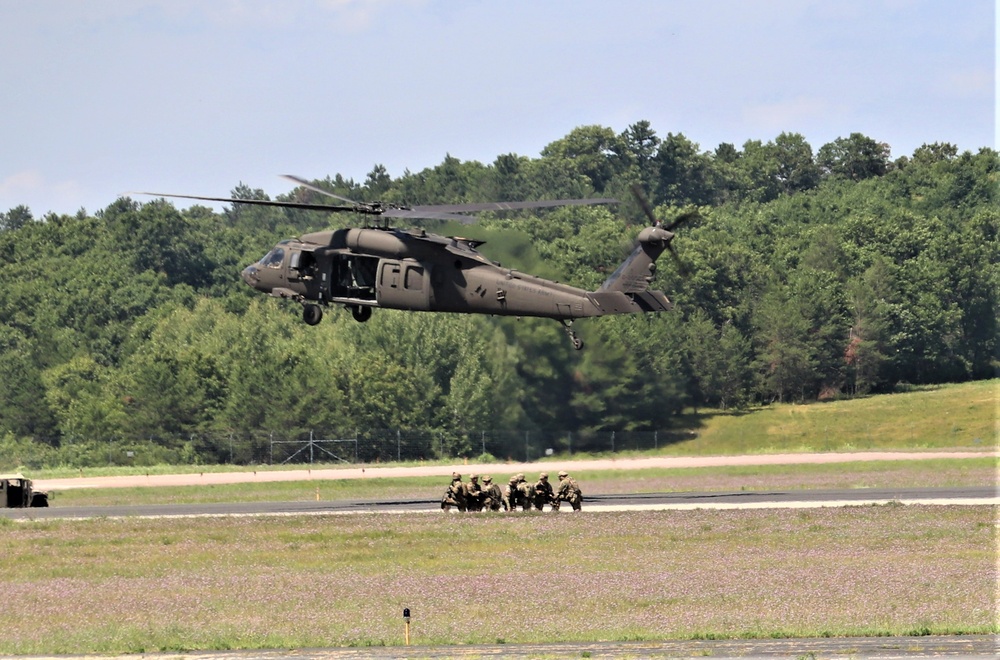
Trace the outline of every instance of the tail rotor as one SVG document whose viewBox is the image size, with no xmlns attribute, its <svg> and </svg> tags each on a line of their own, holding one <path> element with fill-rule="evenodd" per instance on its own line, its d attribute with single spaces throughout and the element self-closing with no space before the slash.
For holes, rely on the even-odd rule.
<svg viewBox="0 0 1000 660">
<path fill-rule="evenodd" d="M 679 215 L 666 225 L 656 217 L 647 198 L 639 184 L 632 184 L 631 190 L 637 202 L 650 222 L 651 226 L 661 228 L 671 234 L 666 243 L 666 247 L 675 262 L 680 273 L 686 277 L 689 271 L 686 265 L 680 258 L 672 244 L 674 230 L 685 223 L 701 216 L 695 211 L 687 212 Z"/>
</svg>

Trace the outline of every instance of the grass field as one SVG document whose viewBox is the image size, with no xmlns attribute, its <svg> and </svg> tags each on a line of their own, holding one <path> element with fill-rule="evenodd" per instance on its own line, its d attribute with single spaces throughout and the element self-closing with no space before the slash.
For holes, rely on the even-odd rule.
<svg viewBox="0 0 1000 660">
<path fill-rule="evenodd" d="M 739 454 L 798 451 L 849 451 L 875 449 L 992 448 L 998 444 L 998 406 L 1000 402 L 1000 380 L 993 380 L 921 388 L 910 392 L 802 405 L 788 404 L 771 405 L 746 412 L 707 411 L 689 422 L 696 435 L 691 440 L 672 446 L 671 451 L 688 454 Z"/>
<path fill-rule="evenodd" d="M 997 529 L 993 507 L 936 507 L 889 505 L 810 510 L 714 511 L 497 515 L 373 515 L 173 520 L 128 519 L 15 523 L 0 519 L 0 551 L 4 555 L 3 594 L 12 607 L 0 610 L 0 654 L 133 653 L 166 650 L 402 645 L 401 609 L 412 609 L 414 644 L 812 636 L 996 633 Z"/>
<path fill-rule="evenodd" d="M 10 607 L 0 610 L 0 655 L 402 645 L 402 607 L 412 609 L 414 644 L 440 644 L 998 633 L 997 507 L 886 505 L 803 510 L 716 510 L 495 515 L 382 514 L 192 519 L 0 520 L 1 588 Z M 660 453 L 697 455 L 865 449 L 995 449 L 998 380 L 811 406 L 773 406 L 743 414 L 701 414 L 692 422 L 696 435 Z M 584 471 L 575 474 L 590 493 L 996 485 L 998 459 L 972 452 L 969 458 L 814 465 Z M 338 499 L 439 497 L 444 485 L 441 476 L 199 487 L 117 489 L 56 492 L 52 506 L 278 500 Z M 76 471 L 51 471 L 46 477 L 72 476 Z M 493 476 L 507 476 L 499 463 Z M 181 471 L 168 466 L 150 472 Z"/>
</svg>

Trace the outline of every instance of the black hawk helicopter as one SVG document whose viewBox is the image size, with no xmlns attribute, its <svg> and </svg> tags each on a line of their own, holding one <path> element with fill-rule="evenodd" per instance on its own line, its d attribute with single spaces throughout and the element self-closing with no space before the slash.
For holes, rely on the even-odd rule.
<svg viewBox="0 0 1000 660">
<path fill-rule="evenodd" d="M 656 218 L 638 185 L 632 189 L 651 224 L 640 232 L 631 254 L 596 291 L 590 291 L 505 268 L 484 256 L 477 248 L 485 241 L 430 233 L 423 229 L 401 229 L 388 225 L 389 218 L 446 219 L 468 224 L 476 219 L 462 213 L 617 203 L 615 199 L 572 199 L 519 202 L 497 202 L 409 207 L 378 202 L 359 203 L 327 191 L 299 177 L 283 176 L 307 189 L 348 204 L 336 205 L 154 193 L 135 194 L 333 212 L 351 212 L 384 220 L 361 228 L 343 228 L 315 232 L 279 242 L 265 256 L 242 271 L 242 278 L 250 287 L 275 297 L 291 299 L 303 305 L 303 321 L 311 326 L 321 322 L 324 308 L 334 303 L 347 307 L 357 322 L 367 322 L 374 308 L 548 318 L 560 321 L 577 351 L 584 346 L 571 327 L 575 319 L 615 314 L 656 313 L 671 310 L 672 304 L 663 292 L 649 290 L 658 257 L 667 249 L 677 258 L 671 244 L 676 227 L 696 214 L 683 214 L 664 227 Z"/>
</svg>

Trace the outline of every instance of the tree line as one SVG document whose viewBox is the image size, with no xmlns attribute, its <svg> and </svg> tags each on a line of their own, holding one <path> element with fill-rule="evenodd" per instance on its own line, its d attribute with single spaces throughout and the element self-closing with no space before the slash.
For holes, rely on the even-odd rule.
<svg viewBox="0 0 1000 660">
<path fill-rule="evenodd" d="M 301 324 L 299 307 L 260 296 L 241 283 L 238 272 L 281 239 L 353 220 L 311 212 L 232 204 L 224 211 L 123 198 L 92 214 L 34 216 L 23 205 L 0 214 L 0 338 L 0 464 L 14 455 L 70 465 L 105 461 L 107 443 L 144 441 L 152 461 L 219 459 L 182 440 L 195 434 L 235 435 L 317 428 L 403 428 L 448 431 L 455 440 L 436 451 L 452 455 L 476 453 L 458 429 L 567 431 L 577 433 L 668 430 L 679 413 L 692 407 L 731 407 L 887 392 L 912 385 L 990 378 L 996 373 L 998 265 L 998 153 L 990 148 L 960 153 L 952 144 L 927 144 L 893 161 L 889 146 L 857 133 L 814 149 L 797 133 L 705 150 L 678 132 L 662 138 L 642 120 L 620 133 L 603 126 L 581 126 L 545 147 L 537 158 L 504 153 L 488 164 L 446 156 L 440 165 L 394 177 L 377 164 L 362 183 L 336 174 L 315 183 L 352 200 L 426 204 L 600 196 L 622 200 L 615 208 L 565 208 L 529 214 L 483 214 L 477 226 L 458 228 L 427 220 L 428 230 L 486 239 L 485 254 L 524 271 L 594 289 L 614 270 L 647 220 L 629 190 L 638 181 L 663 219 L 696 209 L 700 218 L 677 230 L 678 263 L 664 256 L 653 284 L 676 303 L 671 314 L 596 318 L 575 326 L 589 348 L 577 354 L 554 321 L 380 311 L 362 325 L 345 313 L 331 313 L 317 328 Z M 264 191 L 241 183 L 231 192 L 235 199 L 267 198 Z M 315 194 L 299 188 L 275 199 L 305 201 Z"/>
</svg>

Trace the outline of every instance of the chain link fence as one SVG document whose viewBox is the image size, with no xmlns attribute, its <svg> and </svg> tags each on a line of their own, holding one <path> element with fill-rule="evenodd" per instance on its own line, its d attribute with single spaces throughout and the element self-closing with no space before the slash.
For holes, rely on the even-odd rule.
<svg viewBox="0 0 1000 660">
<path fill-rule="evenodd" d="M 365 464 L 456 459 L 482 461 L 496 460 L 529 462 L 550 454 L 609 453 L 657 449 L 691 436 L 675 431 L 626 432 L 614 431 L 585 433 L 571 432 L 498 430 L 448 431 L 412 429 L 308 429 L 295 431 L 258 431 L 247 433 L 227 433 L 223 432 L 136 438 L 119 438 L 102 441 L 65 439 L 35 456 L 21 458 L 20 464 L 32 467 L 55 464 L 74 466 L 137 466 L 163 464 L 197 464 L 268 465 L 321 463 Z"/>
</svg>

